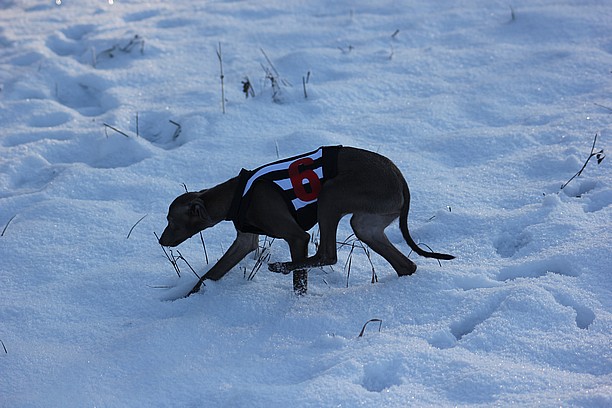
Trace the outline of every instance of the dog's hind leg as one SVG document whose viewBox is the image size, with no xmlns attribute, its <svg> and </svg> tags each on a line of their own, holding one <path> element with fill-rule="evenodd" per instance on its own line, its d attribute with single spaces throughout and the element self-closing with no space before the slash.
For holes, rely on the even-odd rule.
<svg viewBox="0 0 612 408">
<path fill-rule="evenodd" d="M 416 271 L 416 264 L 409 259 L 394 246 L 389 240 L 384 231 L 387 226 L 397 218 L 399 214 L 384 215 L 364 213 L 357 213 L 352 216 L 351 220 L 351 224 L 356 236 L 373 250 L 387 260 L 395 270 L 399 276 L 410 275 Z"/>
</svg>

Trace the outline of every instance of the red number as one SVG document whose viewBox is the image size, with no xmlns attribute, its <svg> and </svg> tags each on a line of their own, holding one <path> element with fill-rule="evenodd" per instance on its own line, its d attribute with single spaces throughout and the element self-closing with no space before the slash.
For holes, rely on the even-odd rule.
<svg viewBox="0 0 612 408">
<path fill-rule="evenodd" d="M 305 158 L 294 161 L 289 167 L 288 171 L 291 183 L 297 198 L 306 202 L 316 200 L 321 189 L 321 182 L 317 174 L 311 169 L 300 169 L 301 164 L 302 166 L 313 164 L 313 158 Z M 305 179 L 310 186 L 310 192 L 306 191 L 304 181 Z"/>
</svg>

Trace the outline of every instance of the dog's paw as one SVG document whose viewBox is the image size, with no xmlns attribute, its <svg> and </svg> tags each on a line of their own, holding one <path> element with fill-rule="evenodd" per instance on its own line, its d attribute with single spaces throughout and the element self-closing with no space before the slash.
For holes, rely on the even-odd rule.
<svg viewBox="0 0 612 408">
<path fill-rule="evenodd" d="M 286 264 L 281 262 L 277 262 L 273 263 L 269 263 L 268 266 L 269 271 L 277 273 L 287 274 L 291 271 L 286 267 Z"/>
</svg>

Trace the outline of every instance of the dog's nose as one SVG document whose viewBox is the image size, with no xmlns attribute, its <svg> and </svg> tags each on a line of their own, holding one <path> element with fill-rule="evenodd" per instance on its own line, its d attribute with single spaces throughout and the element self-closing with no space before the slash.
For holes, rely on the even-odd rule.
<svg viewBox="0 0 612 408">
<path fill-rule="evenodd" d="M 159 236 L 158 243 L 162 246 L 169 246 L 168 240 L 167 238 L 167 234 L 165 230 L 164 230 L 161 236 L 160 238 Z"/>
</svg>

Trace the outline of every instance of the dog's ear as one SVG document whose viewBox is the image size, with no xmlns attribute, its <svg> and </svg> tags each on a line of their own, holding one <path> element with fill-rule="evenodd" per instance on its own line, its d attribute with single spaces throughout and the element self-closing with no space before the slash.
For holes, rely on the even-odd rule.
<svg viewBox="0 0 612 408">
<path fill-rule="evenodd" d="M 204 221 L 210 221 L 210 216 L 209 216 L 203 201 L 201 198 L 196 198 L 189 203 L 189 208 L 188 212 L 190 216 L 196 216 Z"/>
</svg>

